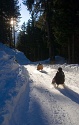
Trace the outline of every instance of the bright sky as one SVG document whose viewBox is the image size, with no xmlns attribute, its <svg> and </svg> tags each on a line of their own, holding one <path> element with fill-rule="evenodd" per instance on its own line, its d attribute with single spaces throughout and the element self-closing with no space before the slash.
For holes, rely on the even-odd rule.
<svg viewBox="0 0 79 125">
<path fill-rule="evenodd" d="M 20 11 L 21 15 L 21 18 L 22 16 L 21 21 L 19 24 L 22 25 L 24 21 L 25 22 L 28 22 L 29 18 L 30 20 L 30 15 L 28 10 L 27 12 L 27 7 L 22 4 L 22 0 L 19 0 L 19 1 L 21 4 L 21 13 Z"/>
</svg>

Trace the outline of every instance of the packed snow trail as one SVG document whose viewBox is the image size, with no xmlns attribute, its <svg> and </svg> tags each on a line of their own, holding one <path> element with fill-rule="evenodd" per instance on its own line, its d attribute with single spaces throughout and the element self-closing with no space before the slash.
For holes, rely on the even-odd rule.
<svg viewBox="0 0 79 125">
<path fill-rule="evenodd" d="M 21 95 L 16 107 L 9 122 L 9 125 L 79 125 L 79 110 L 78 112 L 79 106 L 79 94 L 78 94 L 72 90 L 66 87 L 67 88 L 62 88 L 61 86 L 57 89 L 55 89 L 51 83 L 52 77 L 55 75 L 56 71 L 55 69 L 51 69 L 49 65 L 49 67 L 45 67 L 43 71 L 37 71 L 36 69 L 36 65 L 26 65 L 25 67 L 29 74 L 28 74 L 30 77 L 28 81 L 28 86 L 26 86 L 25 90 Z M 68 80 L 67 78 L 67 82 L 69 82 L 70 78 L 70 76 Z"/>
</svg>

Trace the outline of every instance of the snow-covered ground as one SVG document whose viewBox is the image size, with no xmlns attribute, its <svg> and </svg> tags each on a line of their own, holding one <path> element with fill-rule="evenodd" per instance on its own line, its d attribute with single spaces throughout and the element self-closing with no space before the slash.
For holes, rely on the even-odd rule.
<svg viewBox="0 0 79 125">
<path fill-rule="evenodd" d="M 11 49 L 2 44 L 0 44 L 0 125 L 79 125 L 79 65 L 77 64 L 73 64 L 69 65 L 65 63 L 61 63 L 64 62 L 63 58 L 57 57 L 56 58 L 56 64 L 54 65 L 49 65 L 48 60 L 44 61 L 42 61 L 43 67 L 44 67 L 42 71 L 37 71 L 37 66 L 38 62 L 33 63 L 28 60 L 24 55 L 24 54 L 16 50 Z M 57 70 L 60 65 L 62 67 L 65 74 L 65 87 L 64 89 L 61 85 L 57 88 L 53 88 L 55 87 L 51 84 L 52 79 L 57 71 Z"/>
</svg>

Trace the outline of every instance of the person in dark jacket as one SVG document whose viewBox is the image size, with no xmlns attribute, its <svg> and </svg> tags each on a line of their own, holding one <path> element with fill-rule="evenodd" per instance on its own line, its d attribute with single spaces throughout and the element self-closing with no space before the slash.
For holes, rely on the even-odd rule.
<svg viewBox="0 0 79 125">
<path fill-rule="evenodd" d="M 65 79 L 65 75 L 64 72 L 63 72 L 61 67 L 59 67 L 57 72 L 55 76 L 52 81 L 53 85 L 55 82 L 57 84 L 57 88 L 59 84 L 62 84 L 64 86 Z"/>
</svg>

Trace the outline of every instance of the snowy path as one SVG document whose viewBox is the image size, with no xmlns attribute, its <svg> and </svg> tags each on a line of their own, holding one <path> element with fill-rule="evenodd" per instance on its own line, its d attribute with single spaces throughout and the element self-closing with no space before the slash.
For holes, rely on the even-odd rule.
<svg viewBox="0 0 79 125">
<path fill-rule="evenodd" d="M 36 66 L 32 65 L 28 65 L 24 67 L 27 68 L 28 71 L 30 76 L 30 80 L 28 81 L 28 85 L 25 90 L 21 96 L 19 100 L 12 116 L 9 122 L 9 125 L 79 125 L 79 113 L 78 108 L 79 110 L 79 94 L 71 89 L 67 88 L 67 86 L 64 90 L 61 86 L 57 89 L 55 89 L 51 84 L 52 77 L 53 77 L 56 71 L 57 70 L 51 69 L 51 71 L 50 72 L 50 67 L 48 67 L 41 72 L 36 70 Z M 71 79 L 69 75 L 67 82 Z"/>
</svg>

